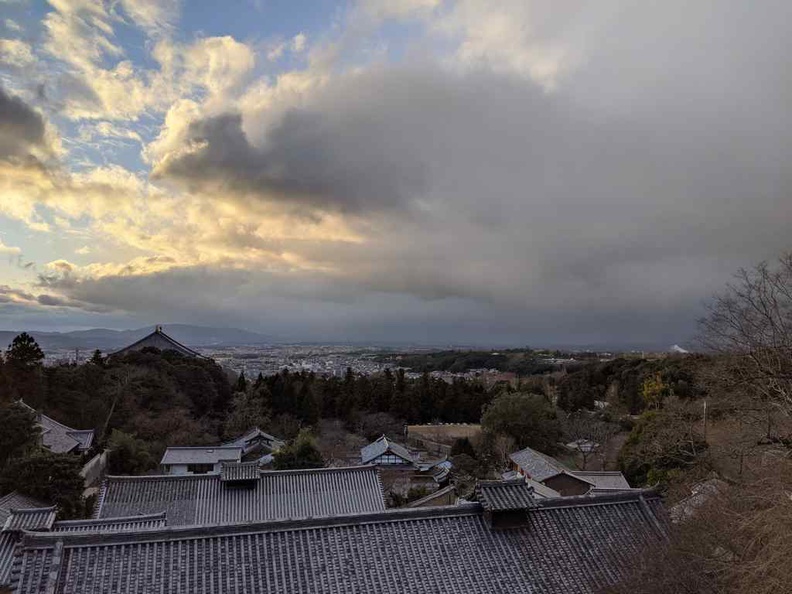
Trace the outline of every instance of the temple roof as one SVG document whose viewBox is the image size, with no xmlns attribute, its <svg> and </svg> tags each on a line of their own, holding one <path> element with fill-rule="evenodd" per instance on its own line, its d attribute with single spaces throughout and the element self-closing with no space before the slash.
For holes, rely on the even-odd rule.
<svg viewBox="0 0 792 594">
<path fill-rule="evenodd" d="M 240 489 L 225 483 L 220 474 L 143 476 L 135 477 L 107 477 L 100 491 L 97 507 L 96 518 L 107 518 L 166 512 L 169 526 L 183 526 L 201 524 L 221 524 L 237 522 L 251 522 L 280 519 L 314 517 L 381 511 L 385 509 L 384 497 L 377 469 L 371 466 L 303 470 L 258 472 L 252 489 Z"/>
<path fill-rule="evenodd" d="M 97 594 L 111 591 L 119 593 L 144 592 L 200 593 L 222 591 L 230 594 L 276 592 L 310 592 L 320 594 L 345 594 L 351 592 L 465 592 L 473 594 L 504 592 L 542 594 L 592 593 L 609 587 L 625 576 L 645 545 L 666 538 L 666 523 L 659 497 L 643 491 L 620 495 L 542 500 L 526 510 L 528 522 L 511 529 L 493 529 L 488 523 L 482 506 L 476 503 L 444 507 L 393 510 L 336 517 L 218 526 L 199 526 L 109 534 L 26 534 L 14 567 L 18 594 L 37 592 Z"/>
<path fill-rule="evenodd" d="M 27 405 L 24 401 L 18 400 L 19 404 L 36 414 L 37 419 L 41 432 L 42 445 L 53 453 L 84 452 L 91 448 L 95 434 L 95 430 L 77 430 L 60 423 Z"/>
<path fill-rule="evenodd" d="M 206 358 L 196 351 L 180 343 L 165 333 L 160 325 L 157 325 L 153 332 L 130 345 L 110 354 L 113 356 L 123 355 L 135 351 L 140 351 L 148 347 L 156 348 L 162 351 L 172 350 L 187 357 L 191 357 Z"/>
<path fill-rule="evenodd" d="M 363 464 L 367 464 L 384 454 L 389 452 L 404 460 L 406 464 L 414 463 L 414 456 L 404 447 L 390 440 L 384 435 L 361 449 L 361 458 Z"/>
</svg>

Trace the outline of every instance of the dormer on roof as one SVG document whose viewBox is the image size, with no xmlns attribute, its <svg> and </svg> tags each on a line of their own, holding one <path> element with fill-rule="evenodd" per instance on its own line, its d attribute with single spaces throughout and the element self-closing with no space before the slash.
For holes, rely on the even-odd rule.
<svg viewBox="0 0 792 594">
<path fill-rule="evenodd" d="M 498 529 L 506 528 L 525 527 L 529 521 L 528 510 L 537 506 L 532 487 L 528 486 L 522 478 L 508 480 L 494 481 L 479 481 L 476 487 L 475 496 L 484 509 L 484 514 L 491 527 Z"/>
<path fill-rule="evenodd" d="M 258 462 L 254 461 L 253 462 L 231 463 L 221 463 L 220 478 L 221 482 L 228 486 L 245 487 L 254 488 L 260 476 Z"/>
<path fill-rule="evenodd" d="M 151 333 L 130 345 L 112 353 L 111 356 L 121 356 L 133 351 L 141 351 L 146 348 L 155 348 L 161 351 L 174 351 L 186 357 L 201 358 L 206 358 L 196 351 L 180 343 L 165 333 L 161 325 L 157 325 Z"/>
</svg>

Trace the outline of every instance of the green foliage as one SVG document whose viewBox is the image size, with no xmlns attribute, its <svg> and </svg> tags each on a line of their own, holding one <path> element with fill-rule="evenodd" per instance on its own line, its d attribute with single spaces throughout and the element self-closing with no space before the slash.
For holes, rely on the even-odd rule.
<svg viewBox="0 0 792 594">
<path fill-rule="evenodd" d="M 255 390 L 251 393 L 238 392 L 234 397 L 232 404 L 232 409 L 225 422 L 225 434 L 228 439 L 235 438 L 253 427 L 266 428 L 270 425 L 270 413 L 264 394 L 263 389 Z"/>
<path fill-rule="evenodd" d="M 10 459 L 20 456 L 36 448 L 39 442 L 40 430 L 36 420 L 36 415 L 29 409 L 18 403 L 14 402 L 0 407 L 0 458 L 0 469 L 4 468 Z"/>
<path fill-rule="evenodd" d="M 285 371 L 262 379 L 262 386 L 268 388 L 273 416 L 287 414 L 299 419 L 304 425 L 314 425 L 319 418 L 340 418 L 351 428 L 357 424 L 361 415 L 369 413 L 388 413 L 408 423 L 424 423 L 438 420 L 444 422 L 479 422 L 483 405 L 490 402 L 496 392 L 489 390 L 479 381 L 456 380 L 451 384 L 427 374 L 416 380 L 406 378 L 403 370 L 367 377 L 348 370 L 344 377 L 322 377 L 306 372 L 291 372 Z"/>
<path fill-rule="evenodd" d="M 500 352 L 484 351 L 443 351 L 427 353 L 413 353 L 397 355 L 383 355 L 376 358 L 381 362 L 393 363 L 398 366 L 421 372 L 444 371 L 455 373 L 465 372 L 474 369 L 494 369 L 499 371 L 516 373 L 522 375 L 542 374 L 554 370 L 553 366 L 539 360 L 533 351 L 525 349 L 508 349 Z"/>
<path fill-rule="evenodd" d="M 6 492 L 15 490 L 35 498 L 57 505 L 59 516 L 65 519 L 83 517 L 86 511 L 82 496 L 83 488 L 83 479 L 80 475 L 81 461 L 79 457 L 68 454 L 54 454 L 47 451 L 38 451 L 27 456 L 12 459 L 0 475 L 0 490 Z"/>
<path fill-rule="evenodd" d="M 631 414 L 639 414 L 648 406 L 644 391 L 645 386 L 650 386 L 649 398 L 652 402 L 650 406 L 656 407 L 656 399 L 663 399 L 672 394 L 683 399 L 699 398 L 706 395 L 697 378 L 701 366 L 709 361 L 708 357 L 688 355 L 683 357 L 671 357 L 655 360 L 621 358 L 610 361 L 589 363 L 572 370 L 557 382 L 558 396 L 557 405 L 565 411 L 572 412 L 582 409 L 593 409 L 595 400 L 607 401 Z"/>
<path fill-rule="evenodd" d="M 278 470 L 321 468 L 324 467 L 325 463 L 312 435 L 306 430 L 302 430 L 298 435 L 293 442 L 283 447 L 273 455 L 273 467 Z"/>
<path fill-rule="evenodd" d="M 247 392 L 248 384 L 245 376 L 244 369 L 239 375 L 236 383 L 234 387 L 234 392 L 243 393 Z"/>
<path fill-rule="evenodd" d="M 700 463 L 706 463 L 704 456 L 707 451 L 708 445 L 694 427 L 690 419 L 686 416 L 684 407 L 674 406 L 666 410 L 645 412 L 634 426 L 620 453 L 619 462 L 622 471 L 632 485 L 650 485 L 657 482 L 665 486 L 674 476 L 676 471 L 689 469 Z"/>
<path fill-rule="evenodd" d="M 648 408 L 659 409 L 664 401 L 671 393 L 670 387 L 664 383 L 660 373 L 658 372 L 646 378 L 642 385 L 641 394 L 646 407 Z"/>
<path fill-rule="evenodd" d="M 11 365 L 23 369 L 29 369 L 41 364 L 45 357 L 43 352 L 33 337 L 24 332 L 14 338 L 6 353 L 6 362 Z"/>
<path fill-rule="evenodd" d="M 142 474 L 155 467 L 157 462 L 150 450 L 148 443 L 124 432 L 113 430 L 108 443 L 108 473 L 116 475 L 137 475 Z"/>
<path fill-rule="evenodd" d="M 512 438 L 519 448 L 531 447 L 544 452 L 549 452 L 555 449 L 557 442 L 561 435 L 560 426 L 553 409 L 542 396 L 522 393 L 514 393 L 500 395 L 485 409 L 481 423 L 484 430 L 491 433 L 504 435 Z"/>
</svg>

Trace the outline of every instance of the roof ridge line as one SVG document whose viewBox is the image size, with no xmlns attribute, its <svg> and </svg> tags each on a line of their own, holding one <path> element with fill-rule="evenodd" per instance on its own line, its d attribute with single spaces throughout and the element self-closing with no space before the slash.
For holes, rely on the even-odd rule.
<svg viewBox="0 0 792 594">
<path fill-rule="evenodd" d="M 168 474 L 146 475 L 106 475 L 105 480 L 129 481 L 138 480 L 159 480 L 163 479 L 176 480 L 188 480 L 209 479 L 220 475 L 217 473 L 207 473 L 203 474 L 188 474 L 180 475 Z M 377 466 L 370 464 L 340 467 L 328 467 L 309 469 L 269 470 L 260 471 L 260 475 L 264 476 L 294 474 L 307 474 L 328 472 L 357 471 L 362 471 L 372 469 L 376 470 Z"/>
<path fill-rule="evenodd" d="M 128 516 L 108 518 L 83 519 L 69 520 L 62 520 L 54 522 L 57 525 L 64 525 L 73 526 L 99 524 L 111 524 L 145 520 L 162 518 L 167 520 L 167 513 L 163 511 L 161 512 L 132 516 Z"/>
<path fill-rule="evenodd" d="M 131 542 L 165 542 L 174 540 L 201 539 L 223 536 L 308 530 L 325 527 L 339 527 L 375 523 L 413 521 L 424 519 L 478 515 L 484 511 L 482 505 L 473 501 L 463 504 L 425 508 L 403 508 L 372 512 L 331 516 L 319 516 L 297 519 L 285 519 L 257 522 L 226 524 L 208 524 L 189 526 L 175 526 L 149 530 L 94 534 L 86 533 L 40 532 L 24 530 L 22 546 L 33 548 L 49 548 L 59 542 L 71 547 L 93 546 L 100 543 L 106 546 L 127 544 Z"/>
</svg>

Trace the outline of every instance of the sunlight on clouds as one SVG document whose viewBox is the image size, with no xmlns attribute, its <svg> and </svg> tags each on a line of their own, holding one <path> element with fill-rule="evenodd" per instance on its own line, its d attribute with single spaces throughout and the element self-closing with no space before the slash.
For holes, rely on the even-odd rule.
<svg viewBox="0 0 792 594">
<path fill-rule="evenodd" d="M 36 61 L 30 45 L 20 40 L 10 39 L 0 39 L 0 62 L 16 68 L 24 68 L 30 65 Z"/>
</svg>

